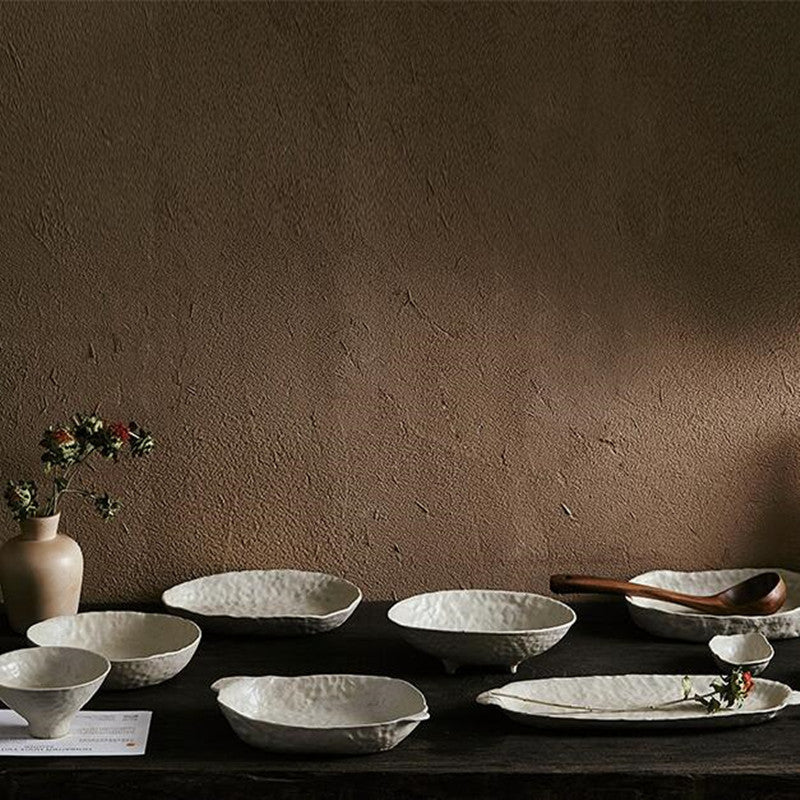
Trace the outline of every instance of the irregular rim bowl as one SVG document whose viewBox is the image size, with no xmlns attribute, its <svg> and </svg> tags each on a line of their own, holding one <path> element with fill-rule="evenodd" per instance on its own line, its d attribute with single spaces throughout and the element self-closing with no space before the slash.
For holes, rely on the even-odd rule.
<svg viewBox="0 0 800 800">
<path fill-rule="evenodd" d="M 97 671 L 89 678 L 76 683 L 63 683 L 58 685 L 38 686 L 21 685 L 7 682 L 0 671 L 0 687 L 18 691 L 37 692 L 69 691 L 90 686 L 98 681 L 102 682 L 107 676 L 111 668 L 111 663 L 106 657 L 93 651 L 81 648 L 53 646 L 22 648 L 4 653 L 0 657 L 0 667 L 4 666 L 6 662 L 10 662 L 34 658 L 30 654 L 44 651 L 62 658 L 72 658 L 77 657 L 93 662 Z M 87 655 L 91 659 L 86 659 Z"/>
<path fill-rule="evenodd" d="M 192 639 L 179 647 L 146 654 L 120 657 L 112 657 L 102 653 L 112 664 L 124 664 L 150 661 L 180 654 L 193 647 L 197 646 L 202 634 L 199 626 L 189 620 L 175 615 L 146 612 L 122 611 L 97 611 L 54 617 L 35 624 L 28 628 L 26 636 L 33 644 L 41 646 L 62 646 L 75 648 L 77 636 L 69 637 L 73 640 L 68 644 L 62 645 L 58 642 L 48 641 L 49 629 L 54 628 L 58 631 L 58 626 L 66 619 L 110 619 L 110 614 L 119 618 L 140 619 L 146 618 L 151 619 L 158 618 L 171 620 L 168 624 L 173 624 L 193 633 Z M 86 649 L 95 652 L 100 652 L 88 645 L 76 649 Z"/>
<path fill-rule="evenodd" d="M 760 665 L 769 663 L 774 656 L 774 649 L 765 636 L 759 632 L 753 631 L 748 633 L 724 635 L 716 635 L 709 641 L 708 645 L 713 655 L 722 662 L 733 665 Z M 750 645 L 752 650 L 757 648 L 760 652 L 756 657 L 751 657 L 751 653 L 731 652 L 725 650 L 724 644 L 733 644 L 733 640 L 737 640 L 746 646 Z"/>
<path fill-rule="evenodd" d="M 272 726 L 311 732 L 318 731 L 344 731 L 357 729 L 372 728 L 408 722 L 418 722 L 430 719 L 426 698 L 418 688 L 405 680 L 385 676 L 321 673 L 320 674 L 297 676 L 234 676 L 222 678 L 213 683 L 210 688 L 217 693 L 217 700 L 220 705 L 255 723 L 261 723 Z M 311 681 L 315 679 L 332 677 L 353 678 L 366 683 L 378 683 L 402 685 L 411 690 L 410 694 L 419 702 L 419 709 L 407 713 L 400 716 L 372 722 L 356 722 L 346 725 L 318 725 L 312 726 L 275 721 L 265 717 L 256 717 L 247 711 L 226 702 L 225 695 L 228 689 L 232 690 L 237 683 L 244 680 L 276 682 Z"/>
<path fill-rule="evenodd" d="M 458 589 L 418 594 L 395 603 L 387 613 L 389 620 L 401 627 L 414 630 L 458 634 L 505 635 L 522 634 L 532 634 L 544 631 L 566 630 L 573 625 L 577 618 L 575 611 L 568 605 L 553 598 L 533 593 L 500 590 Z M 485 628 L 453 627 L 417 623 L 405 615 L 411 612 L 412 615 L 421 598 L 431 599 L 436 597 L 479 596 L 490 595 L 499 599 L 504 597 L 517 600 L 527 600 L 543 607 L 549 606 L 564 613 L 566 617 L 563 622 L 550 625 L 540 625 L 533 627 Z"/>
<path fill-rule="evenodd" d="M 164 605 L 177 611 L 192 614 L 198 617 L 221 620 L 328 620 L 339 615 L 346 615 L 345 620 L 360 603 L 363 596 L 361 590 L 354 584 L 342 578 L 326 573 L 298 570 L 276 569 L 274 570 L 248 570 L 219 573 L 201 577 L 175 585 L 163 592 L 161 599 Z M 222 578 L 235 578 L 239 576 L 257 576 L 267 579 L 277 574 L 292 576 L 310 576 L 327 578 L 331 582 L 352 590 L 353 598 L 348 604 L 331 610 L 323 614 L 303 613 L 285 613 L 278 611 L 272 614 L 259 612 L 255 616 L 253 612 L 232 613 L 230 609 L 208 610 L 201 611 L 183 601 L 181 596 L 187 589 L 201 587 L 206 583 L 211 585 Z"/>
<path fill-rule="evenodd" d="M 787 597 L 783 607 L 773 614 L 756 616 L 707 614 L 663 601 L 640 597 L 626 596 L 626 604 L 633 621 L 640 627 L 657 636 L 682 640 L 708 642 L 714 635 L 742 633 L 755 630 L 763 632 L 769 639 L 786 639 L 800 636 L 800 574 L 783 568 L 759 567 L 696 571 L 655 570 L 635 576 L 630 581 L 693 594 L 711 595 L 762 572 L 778 572 L 787 585 Z"/>
</svg>

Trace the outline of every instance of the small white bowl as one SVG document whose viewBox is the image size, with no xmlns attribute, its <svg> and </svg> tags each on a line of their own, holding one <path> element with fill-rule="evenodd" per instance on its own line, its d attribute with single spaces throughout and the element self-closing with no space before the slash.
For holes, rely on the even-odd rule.
<svg viewBox="0 0 800 800">
<path fill-rule="evenodd" d="M 576 619 L 575 612 L 566 604 L 548 597 L 528 593 L 494 590 L 450 590 L 417 595 L 393 604 L 388 613 L 389 619 L 399 627 L 404 638 L 415 647 L 441 659 L 447 672 L 451 675 L 461 665 L 501 666 L 514 674 L 521 662 L 546 651 L 563 638 Z"/>
<path fill-rule="evenodd" d="M 173 615 L 123 611 L 88 612 L 51 618 L 33 625 L 27 630 L 27 638 L 35 645 L 77 647 L 99 653 L 111 661 L 111 670 L 103 689 L 125 689 L 140 688 L 157 684 L 174 677 L 189 663 L 200 642 L 201 632 L 197 625 L 190 621 Z"/>
<path fill-rule="evenodd" d="M 62 647 L 42 647 L 16 650 L 0 655 L 0 700 L 28 721 L 30 735 L 36 738 L 51 739 L 66 736 L 69 732 L 73 717 L 99 689 L 111 668 L 109 661 L 101 655 L 86 650 Z"/>
<path fill-rule="evenodd" d="M 399 679 L 375 676 L 324 674 L 295 677 L 225 677 L 212 684 L 211 689 L 218 693 L 218 704 L 236 734 L 249 745 L 275 752 L 317 754 L 363 754 L 389 750 L 408 736 L 420 722 L 429 718 L 425 697 L 416 687 Z"/>
<path fill-rule="evenodd" d="M 738 668 L 748 671 L 754 676 L 759 675 L 764 672 L 774 655 L 774 649 L 765 636 L 759 632 L 714 636 L 708 644 L 715 662 L 721 670 L 730 670 Z"/>
<path fill-rule="evenodd" d="M 346 622 L 360 602 L 363 596 L 359 588 L 345 580 L 329 574 L 292 570 L 250 570 L 205 576 L 174 586 L 163 593 L 162 600 L 167 607 L 200 623 L 205 630 L 229 634 L 288 635 L 314 634 L 331 630 Z"/>
</svg>

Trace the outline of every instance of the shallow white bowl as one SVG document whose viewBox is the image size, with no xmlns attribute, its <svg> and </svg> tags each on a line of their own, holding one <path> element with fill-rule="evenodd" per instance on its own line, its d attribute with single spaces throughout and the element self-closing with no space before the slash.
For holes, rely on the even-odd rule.
<svg viewBox="0 0 800 800">
<path fill-rule="evenodd" d="M 637 625 L 658 636 L 694 641 L 708 642 L 713 636 L 760 631 L 770 639 L 796 638 L 800 633 L 800 574 L 783 569 L 768 567 L 723 570 L 684 572 L 662 570 L 650 572 L 634 577 L 632 581 L 695 595 L 711 595 L 750 577 L 765 572 L 779 572 L 787 585 L 787 598 L 783 607 L 776 613 L 764 616 L 714 615 L 705 614 L 677 605 L 647 598 L 626 597 L 630 615 Z"/>
<path fill-rule="evenodd" d="M 774 655 L 774 649 L 764 635 L 759 632 L 750 632 L 745 634 L 719 635 L 712 638 L 709 642 L 709 647 L 715 662 L 720 669 L 728 671 L 738 668 L 748 671 L 754 676 L 762 674 L 769 664 Z"/>
<path fill-rule="evenodd" d="M 86 650 L 62 647 L 41 647 L 11 651 L 0 656 L 0 700 L 28 721 L 30 735 L 37 738 L 59 738 L 68 735 L 73 717 L 97 691 L 109 672 L 111 664 L 104 656 Z"/>
<path fill-rule="evenodd" d="M 363 754 L 391 749 L 408 736 L 420 722 L 429 718 L 426 700 L 417 688 L 402 680 L 376 676 L 322 674 L 297 677 L 226 677 L 215 682 L 211 688 L 218 693 L 218 704 L 234 731 L 246 744 L 277 752 L 333 754 Z"/>
<path fill-rule="evenodd" d="M 111 663 L 111 670 L 103 689 L 131 689 L 154 685 L 174 677 L 189 663 L 200 642 L 201 632 L 197 625 L 190 621 L 173 615 L 123 611 L 105 611 L 55 617 L 35 624 L 28 629 L 27 638 L 35 645 L 78 647 L 104 655 Z"/>
<path fill-rule="evenodd" d="M 349 618 L 362 599 L 361 590 L 348 581 L 328 574 L 293 570 L 253 570 L 224 573 L 203 577 L 174 586 L 163 593 L 162 600 L 167 607 L 200 623 L 205 630 L 233 634 L 296 635 L 325 632 L 340 626 Z"/>
<path fill-rule="evenodd" d="M 412 596 L 393 605 L 388 612 L 389 619 L 399 627 L 404 638 L 415 647 L 441 659 L 447 672 L 451 674 L 461 665 L 480 665 L 504 667 L 514 673 L 521 662 L 546 651 L 562 639 L 576 619 L 575 611 L 562 602 L 536 594 L 495 590 L 447 590 Z"/>
</svg>

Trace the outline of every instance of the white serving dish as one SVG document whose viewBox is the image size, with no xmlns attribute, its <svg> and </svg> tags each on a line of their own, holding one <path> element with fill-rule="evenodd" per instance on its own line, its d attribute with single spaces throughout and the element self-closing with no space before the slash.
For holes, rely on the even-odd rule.
<svg viewBox="0 0 800 800">
<path fill-rule="evenodd" d="M 98 690 L 109 672 L 111 664 L 103 656 L 86 650 L 62 647 L 42 647 L 16 650 L 0 655 L 0 700 L 27 720 L 31 737 L 47 739 L 58 738 L 68 735 L 73 717 Z"/>
<path fill-rule="evenodd" d="M 55 617 L 35 624 L 28 629 L 26 636 L 34 645 L 78 647 L 104 655 L 111 663 L 111 669 L 103 689 L 132 689 L 154 685 L 174 677 L 189 663 L 200 642 L 201 632 L 195 623 L 174 615 L 123 611 L 105 611 Z"/>
<path fill-rule="evenodd" d="M 711 595 L 755 575 L 765 572 L 779 572 L 787 585 L 787 598 L 783 607 L 775 614 L 763 616 L 709 615 L 667 602 L 639 597 L 626 597 L 628 609 L 634 622 L 645 630 L 658 636 L 683 640 L 707 642 L 714 636 L 759 631 L 770 639 L 796 638 L 800 633 L 800 574 L 783 569 L 764 567 L 694 572 L 682 572 L 662 570 L 645 573 L 630 579 L 635 582 L 697 595 Z"/>
<path fill-rule="evenodd" d="M 774 650 L 772 646 L 763 634 L 755 631 L 743 634 L 719 635 L 714 637 L 710 640 L 708 645 L 717 666 L 722 670 L 728 672 L 738 668 L 749 672 L 754 676 L 762 674 L 774 656 Z"/>
<path fill-rule="evenodd" d="M 162 600 L 167 607 L 198 622 L 208 631 L 236 634 L 289 635 L 311 634 L 329 631 L 343 624 L 363 599 L 360 589 L 348 581 L 328 574 L 293 570 L 252 570 L 217 574 L 199 578 L 174 586 L 163 593 Z"/>
<path fill-rule="evenodd" d="M 374 676 L 325 674 L 296 677 L 226 677 L 215 682 L 211 688 L 218 693 L 218 704 L 236 734 L 247 744 L 274 752 L 317 754 L 365 754 L 391 749 L 408 736 L 420 722 L 429 718 L 425 697 L 415 686 L 398 679 Z"/>
<path fill-rule="evenodd" d="M 476 698 L 478 703 L 497 706 L 511 718 L 524 724 L 547 727 L 646 728 L 710 728 L 748 725 L 767 721 L 789 705 L 800 705 L 800 693 L 781 683 L 757 678 L 752 691 L 739 709 L 724 709 L 710 715 L 698 702 L 685 701 L 663 708 L 651 707 L 681 698 L 683 675 L 605 675 L 583 677 L 552 678 L 515 682 L 483 693 Z M 691 679 L 694 690 L 702 694 L 710 689 L 710 684 L 719 676 L 694 674 Z M 593 709 L 583 710 L 563 707 L 575 705 Z"/>
<path fill-rule="evenodd" d="M 565 635 L 576 619 L 575 611 L 562 602 L 536 594 L 495 590 L 449 590 L 417 595 L 393 604 L 388 613 L 389 619 L 398 626 L 406 641 L 421 650 L 441 659 L 447 672 L 451 674 L 461 665 L 478 665 L 502 667 L 514 674 L 520 662 L 549 650 Z"/>
</svg>

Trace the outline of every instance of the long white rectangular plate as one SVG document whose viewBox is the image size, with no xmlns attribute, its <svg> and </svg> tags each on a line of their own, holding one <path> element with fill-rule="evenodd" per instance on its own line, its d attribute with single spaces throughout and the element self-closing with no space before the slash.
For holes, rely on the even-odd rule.
<svg viewBox="0 0 800 800">
<path fill-rule="evenodd" d="M 538 679 L 514 682 L 483 693 L 476 698 L 478 703 L 497 706 L 511 718 L 524 724 L 549 727 L 648 728 L 682 727 L 689 728 L 713 728 L 757 724 L 771 719 L 789 705 L 800 705 L 800 693 L 779 682 L 757 678 L 752 691 L 740 708 L 723 710 L 710 714 L 698 701 L 681 701 L 683 675 L 632 674 Z M 712 681 L 719 680 L 719 675 L 691 675 L 690 679 L 696 692 L 702 694 L 710 690 Z"/>
</svg>

